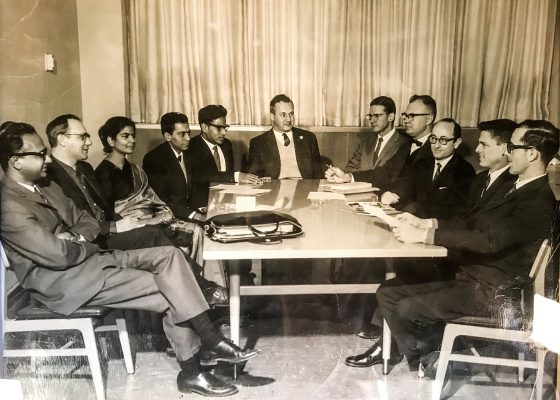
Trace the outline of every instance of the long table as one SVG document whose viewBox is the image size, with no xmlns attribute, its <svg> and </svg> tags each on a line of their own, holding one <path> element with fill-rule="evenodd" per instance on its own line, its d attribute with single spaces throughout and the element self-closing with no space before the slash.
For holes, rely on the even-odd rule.
<svg viewBox="0 0 560 400">
<path fill-rule="evenodd" d="M 439 246 L 416 244 L 406 244 L 396 240 L 386 224 L 377 218 L 352 212 L 344 200 L 308 200 L 309 192 L 322 191 L 324 180 L 274 180 L 263 185 L 262 189 L 270 189 L 270 192 L 256 196 L 257 209 L 267 209 L 278 207 L 277 211 L 289 214 L 297 219 L 302 225 L 304 232 L 302 236 L 285 240 L 280 243 L 267 245 L 246 242 L 223 244 L 205 238 L 203 249 L 204 260 L 233 260 L 298 259 L 307 258 L 314 259 L 337 258 L 388 258 L 445 257 L 448 250 Z M 239 345 L 240 305 L 240 295 L 267 295 L 357 293 L 374 293 L 379 285 L 365 284 L 288 285 L 240 286 L 240 277 L 237 263 L 232 263 L 229 269 L 231 339 Z M 235 207 L 237 195 L 210 188 L 207 217 L 237 211 Z M 390 344 L 390 332 L 388 326 L 384 323 L 384 373 L 387 373 Z M 371 195 L 348 195 L 346 200 L 371 199 Z"/>
</svg>

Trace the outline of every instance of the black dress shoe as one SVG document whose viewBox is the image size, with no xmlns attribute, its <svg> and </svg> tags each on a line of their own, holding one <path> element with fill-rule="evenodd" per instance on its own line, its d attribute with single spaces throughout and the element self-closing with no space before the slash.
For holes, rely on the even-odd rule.
<svg viewBox="0 0 560 400">
<path fill-rule="evenodd" d="M 352 367 L 358 367 L 360 368 L 369 367 L 383 362 L 382 353 L 382 347 L 381 343 L 377 343 L 365 352 L 361 354 L 354 356 L 347 357 L 345 360 L 345 364 Z M 396 355 L 392 354 L 390 360 L 392 364 L 398 363 L 402 359 L 402 355 Z"/>
<path fill-rule="evenodd" d="M 210 308 L 219 307 L 225 307 L 229 306 L 228 292 L 227 288 L 217 285 L 214 287 L 207 287 L 202 289 L 202 292 Z"/>
<path fill-rule="evenodd" d="M 224 339 L 215 346 L 213 348 L 201 351 L 199 355 L 201 365 L 208 366 L 216 365 L 218 362 L 239 363 L 246 361 L 256 356 L 260 353 L 260 350 L 252 349 L 242 350 L 229 339 Z"/>
<path fill-rule="evenodd" d="M 189 393 L 193 392 L 204 396 L 215 397 L 222 397 L 232 395 L 238 392 L 238 389 L 233 385 L 223 381 L 208 372 L 201 372 L 194 376 L 190 377 L 186 376 L 183 371 L 180 371 L 177 379 L 178 391 L 185 393 Z"/>
<path fill-rule="evenodd" d="M 369 323 L 365 323 L 360 332 L 356 335 L 364 339 L 377 340 L 381 339 L 382 332 L 382 328 L 379 326 Z"/>
</svg>

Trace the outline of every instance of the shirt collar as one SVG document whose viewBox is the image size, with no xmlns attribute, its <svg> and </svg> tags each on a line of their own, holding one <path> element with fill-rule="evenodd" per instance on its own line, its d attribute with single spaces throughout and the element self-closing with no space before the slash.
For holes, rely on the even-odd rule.
<svg viewBox="0 0 560 400">
<path fill-rule="evenodd" d="M 273 127 L 273 132 L 277 140 L 282 141 L 283 141 L 283 135 L 285 134 L 291 139 L 293 139 L 293 134 L 291 129 L 289 132 L 280 132 L 276 130 Z"/>
<path fill-rule="evenodd" d="M 453 154 L 443 159 L 439 160 L 435 160 L 434 165 L 435 167 L 438 162 L 441 166 L 441 169 L 445 168 L 445 167 L 453 157 L 454 156 L 454 152 Z"/>
<path fill-rule="evenodd" d="M 489 173 L 490 182 L 492 182 L 496 180 L 502 173 L 509 169 L 509 165 L 507 165 L 491 173 Z"/>
<path fill-rule="evenodd" d="M 30 185 L 15 181 L 17 182 L 15 183 L 17 183 L 26 189 L 32 192 L 35 192 L 35 185 Z"/>
<path fill-rule="evenodd" d="M 175 158 L 178 158 L 181 154 L 182 156 L 182 152 L 178 152 L 171 144 L 172 143 L 168 142 L 171 149 L 175 155 Z"/>
<path fill-rule="evenodd" d="M 215 146 L 221 147 L 220 146 L 212 143 L 205 139 L 204 136 L 203 137 L 201 133 L 201 137 L 206 144 L 212 152 Z"/>
<path fill-rule="evenodd" d="M 519 179 L 515 182 L 514 186 L 517 190 L 518 189 L 529 183 L 542 177 L 546 175 L 546 173 L 532 178 L 531 178 L 521 181 Z"/>
</svg>

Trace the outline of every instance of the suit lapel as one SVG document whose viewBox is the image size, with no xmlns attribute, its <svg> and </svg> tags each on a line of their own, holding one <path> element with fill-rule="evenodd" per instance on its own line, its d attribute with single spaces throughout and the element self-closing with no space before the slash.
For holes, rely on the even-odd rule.
<svg viewBox="0 0 560 400">
<path fill-rule="evenodd" d="M 269 166 L 265 169 L 272 172 L 272 177 L 278 177 L 280 173 L 280 157 L 277 142 L 274 134 L 272 130 L 271 130 L 266 133 L 265 138 L 265 148 L 263 152 L 263 156 L 268 153 L 269 157 L 266 161 L 266 164 Z M 297 152 L 296 155 L 297 158 Z"/>
<path fill-rule="evenodd" d="M 380 153 L 373 167 L 375 169 L 378 165 L 382 165 L 389 159 L 393 156 L 398 146 L 398 132 L 395 131 L 392 136 L 389 142 L 387 142 L 385 146 Z M 377 142 L 377 134 L 375 138 Z M 373 150 L 375 152 L 375 144 Z"/>
</svg>

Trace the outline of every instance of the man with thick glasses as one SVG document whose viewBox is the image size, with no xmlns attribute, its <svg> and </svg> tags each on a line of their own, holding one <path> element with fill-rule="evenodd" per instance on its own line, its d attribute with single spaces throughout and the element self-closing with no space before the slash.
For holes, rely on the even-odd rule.
<svg viewBox="0 0 560 400">
<path fill-rule="evenodd" d="M 251 139 L 249 149 L 249 171 L 261 177 L 270 177 L 274 179 L 322 179 L 324 169 L 322 165 L 317 140 L 313 133 L 294 127 L 294 105 L 291 99 L 283 93 L 273 97 L 270 103 L 270 115 L 272 123 L 272 129 L 256 137 Z"/>
<path fill-rule="evenodd" d="M 234 363 L 244 362 L 258 355 L 258 350 L 243 350 L 224 337 L 208 317 L 208 305 L 187 262 L 180 250 L 171 246 L 126 251 L 114 250 L 101 250 L 92 240 L 99 230 L 99 225 L 87 212 L 76 208 L 55 183 L 43 181 L 47 174 L 47 165 L 51 162 L 41 138 L 30 124 L 12 123 L 0 131 L 0 163 L 5 173 L 1 186 L 2 201 L 0 237 L 11 265 L 19 281 L 36 301 L 50 310 L 68 316 L 85 304 L 120 309 L 138 309 L 162 313 L 164 331 L 174 349 L 181 369 L 177 378 L 177 390 L 215 397 L 231 395 L 237 393 L 237 388 L 201 368 L 201 358 L 209 365 L 214 365 L 219 361 Z"/>
<path fill-rule="evenodd" d="M 253 174 L 236 171 L 234 167 L 234 156 L 232 142 L 225 137 L 230 126 L 226 123 L 227 111 L 222 105 L 207 105 L 199 110 L 198 118 L 201 134 L 192 138 L 187 153 L 187 161 L 190 166 L 193 179 L 193 204 L 198 207 L 207 207 L 209 184 L 213 182 L 235 182 L 253 184 L 259 184 L 259 178 Z"/>
</svg>

